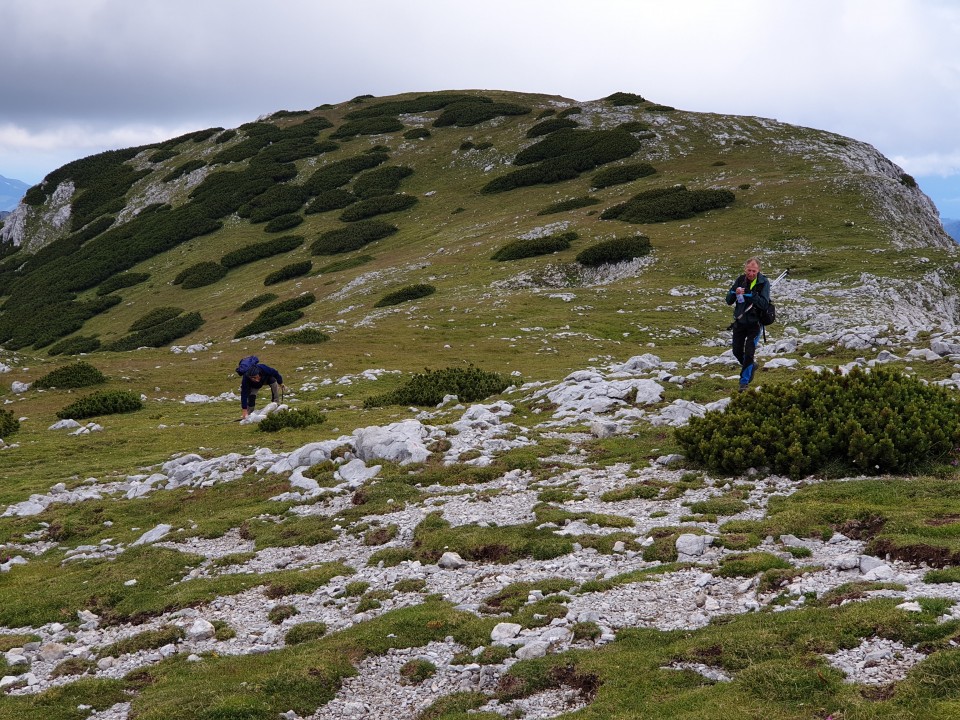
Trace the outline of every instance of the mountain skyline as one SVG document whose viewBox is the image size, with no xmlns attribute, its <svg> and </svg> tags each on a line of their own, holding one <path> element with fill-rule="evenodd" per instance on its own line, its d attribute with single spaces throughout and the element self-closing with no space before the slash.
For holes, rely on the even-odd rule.
<svg viewBox="0 0 960 720">
<path fill-rule="evenodd" d="M 29 189 L 30 185 L 20 180 L 6 177 L 0 174 L 0 211 L 11 211 L 15 209 L 26 192 Z"/>
</svg>

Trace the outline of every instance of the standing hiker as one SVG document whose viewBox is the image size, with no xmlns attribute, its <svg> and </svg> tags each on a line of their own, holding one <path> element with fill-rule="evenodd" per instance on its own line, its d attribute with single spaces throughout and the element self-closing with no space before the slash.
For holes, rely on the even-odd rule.
<svg viewBox="0 0 960 720">
<path fill-rule="evenodd" d="M 762 330 L 759 314 L 766 309 L 770 302 L 770 284 L 766 276 L 760 273 L 760 261 L 752 256 L 745 264 L 743 274 L 739 276 L 728 291 L 726 298 L 726 304 L 734 306 L 734 321 L 731 326 L 733 332 L 732 341 L 732 351 L 741 366 L 739 382 L 739 391 L 745 391 L 752 379 L 755 368 L 755 352 Z"/>
<path fill-rule="evenodd" d="M 282 376 L 277 370 L 259 362 L 255 355 L 241 361 L 238 372 L 242 371 L 242 377 L 240 391 L 242 414 L 243 419 L 247 418 L 250 411 L 254 409 L 258 390 L 267 385 L 271 388 L 271 402 L 280 402 L 280 388 L 284 388 Z"/>
</svg>

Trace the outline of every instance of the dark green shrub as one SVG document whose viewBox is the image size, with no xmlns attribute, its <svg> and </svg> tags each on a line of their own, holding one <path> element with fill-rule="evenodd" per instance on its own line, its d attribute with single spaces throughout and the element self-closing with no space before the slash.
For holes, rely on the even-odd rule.
<svg viewBox="0 0 960 720">
<path fill-rule="evenodd" d="M 645 111 L 650 112 L 671 112 L 675 111 L 675 108 L 671 106 L 659 104 L 654 104 L 644 107 Z"/>
<path fill-rule="evenodd" d="M 447 106 L 433 123 L 434 127 L 444 127 L 448 126 L 467 127 L 501 116 L 515 116 L 528 114 L 532 111 L 531 108 L 511 103 L 501 103 L 491 102 L 487 99 L 474 98 L 469 100 L 453 103 Z"/>
<path fill-rule="evenodd" d="M 259 430 L 267 432 L 275 432 L 285 428 L 302 428 L 323 423 L 326 419 L 325 415 L 316 408 L 294 408 L 293 409 L 281 410 L 270 414 L 258 423 Z"/>
<path fill-rule="evenodd" d="M 465 141 L 459 146 L 459 150 L 465 152 L 473 150 L 481 151 L 493 147 L 493 143 L 488 141 L 481 142 L 476 144 L 471 141 Z"/>
<path fill-rule="evenodd" d="M 311 246 L 311 252 L 315 255 L 330 255 L 348 252 L 358 249 L 370 243 L 388 236 L 398 231 L 397 227 L 385 222 L 376 220 L 363 220 L 340 229 L 324 232 Z"/>
<path fill-rule="evenodd" d="M 601 203 L 599 199 L 585 196 L 556 202 L 537 212 L 538 216 L 553 214 L 572 210 Z"/>
<path fill-rule="evenodd" d="M 617 106 L 638 105 L 647 101 L 641 96 L 637 94 L 624 92 L 616 92 L 603 99 L 612 105 Z"/>
<path fill-rule="evenodd" d="M 186 289 L 193 289 L 205 286 L 213 283 L 225 277 L 228 269 L 219 263 L 212 261 L 203 261 L 187 268 L 180 272 L 174 279 L 172 283 L 176 285 L 181 285 Z"/>
<path fill-rule="evenodd" d="M 261 306 L 278 298 L 278 296 L 273 293 L 263 293 L 265 294 L 258 295 L 243 303 L 238 307 L 238 311 L 247 311 Z"/>
<path fill-rule="evenodd" d="M 34 385 L 38 388 L 74 388 L 87 387 L 99 384 L 105 383 L 107 379 L 99 369 L 84 361 L 78 362 L 58 368 L 35 381 Z"/>
<path fill-rule="evenodd" d="M 304 243 L 304 237 L 296 235 L 289 235 L 266 241 L 255 243 L 224 254 L 219 263 L 226 268 L 231 268 L 290 251 L 299 247 Z"/>
<path fill-rule="evenodd" d="M 647 163 L 639 163 L 619 166 L 603 169 L 594 174 L 591 178 L 591 187 L 600 189 L 620 184 L 627 183 L 640 178 L 655 174 L 656 170 L 653 166 Z"/>
<path fill-rule="evenodd" d="M 576 106 L 572 106 L 574 107 L 567 108 L 559 112 L 557 115 L 558 118 L 566 118 L 570 116 L 582 113 L 582 108 Z"/>
<path fill-rule="evenodd" d="M 103 349 L 109 351 L 125 351 L 132 350 L 142 347 L 162 347 L 197 330 L 204 322 L 199 312 L 191 312 L 170 319 L 147 328 L 122 337 L 105 345 Z"/>
<path fill-rule="evenodd" d="M 691 191 L 682 186 L 676 186 L 671 188 L 658 189 L 642 192 L 625 202 L 607 209 L 601 215 L 601 219 L 615 219 L 636 224 L 662 222 L 693 217 L 700 212 L 724 207 L 735 201 L 735 195 L 729 190 L 703 190 Z"/>
<path fill-rule="evenodd" d="M 162 182 L 170 182 L 177 179 L 182 176 L 190 173 L 207 165 L 206 161 L 198 159 L 194 159 L 186 162 L 174 169 L 162 178 Z"/>
<path fill-rule="evenodd" d="M 384 152 L 361 153 L 363 154 L 330 163 L 316 170 L 303 186 L 310 195 L 317 195 L 322 191 L 335 189 L 347 184 L 359 172 L 376 167 L 386 161 L 389 156 Z"/>
<path fill-rule="evenodd" d="M 946 460 L 960 443 L 960 403 L 940 387 L 925 385 L 919 380 L 879 366 L 867 373 L 856 367 L 846 376 L 839 373 L 809 374 L 797 383 L 778 386 L 777 392 L 744 393 L 734 399 L 724 413 L 711 412 L 674 432 L 689 459 L 725 473 L 740 473 L 751 467 L 770 467 L 776 472 L 798 478 L 839 462 L 867 474 L 911 474 Z"/>
<path fill-rule="evenodd" d="M 420 96 L 411 100 L 388 101 L 368 106 L 348 113 L 345 117 L 350 120 L 382 116 L 395 116 L 401 114 L 421 113 L 440 110 L 453 103 L 466 101 L 475 102 L 493 102 L 490 98 L 464 94 L 442 93 L 433 94 Z"/>
<path fill-rule="evenodd" d="M 268 286 L 274 284 L 290 279 L 307 275 L 312 269 L 312 261 L 304 261 L 290 264 L 289 264 L 269 274 L 264 281 L 264 285 Z"/>
<path fill-rule="evenodd" d="M 645 122 L 633 120 L 622 123 L 616 128 L 631 133 L 636 133 L 647 132 L 651 130 L 650 124 Z"/>
<path fill-rule="evenodd" d="M 281 345 L 295 345 L 318 344 L 329 341 L 330 336 L 314 328 L 305 328 L 300 330 L 285 334 L 280 337 L 276 340 L 276 344 Z"/>
<path fill-rule="evenodd" d="M 263 231 L 272 233 L 285 231 L 297 226 L 304 222 L 304 218 L 298 214 L 292 214 L 288 215 L 283 215 L 274 218 L 268 222 Z"/>
<path fill-rule="evenodd" d="M 97 287 L 96 294 L 99 296 L 103 296 L 120 289 L 133 286 L 145 281 L 150 277 L 149 273 L 138 273 L 130 272 L 115 275 L 102 283 Z"/>
<path fill-rule="evenodd" d="M 317 639 L 325 635 L 327 631 L 327 627 L 324 623 L 316 621 L 312 621 L 298 624 L 294 626 L 288 631 L 284 637 L 284 641 L 286 645 L 295 645 Z"/>
<path fill-rule="evenodd" d="M 538 122 L 549 117 L 555 116 L 557 111 L 554 109 L 546 109 L 539 114 L 536 119 Z"/>
<path fill-rule="evenodd" d="M 526 138 L 531 138 L 540 137 L 562 129 L 579 127 L 576 121 L 563 118 L 552 118 L 537 124 L 530 128 L 526 134 Z"/>
<path fill-rule="evenodd" d="M 72 419 L 77 420 L 91 417 L 138 411 L 144 406 L 138 394 L 124 390 L 112 390 L 110 391 L 99 391 L 80 399 L 57 412 L 57 417 L 61 419 Z"/>
<path fill-rule="evenodd" d="M 293 323 L 304 316 L 300 309 L 315 302 L 315 296 L 309 292 L 305 294 L 268 306 L 250 323 L 239 330 L 234 337 L 239 338 L 264 332 Z"/>
<path fill-rule="evenodd" d="M 412 140 L 419 139 L 424 139 L 432 136 L 429 130 L 425 128 L 415 128 L 403 133 L 403 138 Z"/>
<path fill-rule="evenodd" d="M 395 117 L 385 116 L 373 116 L 347 121 L 329 136 L 333 139 L 342 139 L 354 137 L 358 135 L 374 135 L 399 131 L 404 129 L 404 125 Z"/>
<path fill-rule="evenodd" d="M 318 274 L 332 273 L 342 271 L 363 265 L 373 260 L 373 257 L 365 254 L 342 260 L 332 262 L 318 269 Z"/>
<path fill-rule="evenodd" d="M 413 169 L 405 166 L 387 166 L 365 172 L 357 178 L 353 185 L 352 192 L 362 199 L 366 199 L 381 195 L 386 195 L 394 193 L 403 179 L 413 174 Z"/>
<path fill-rule="evenodd" d="M 19 420 L 10 411 L 0 407 L 0 438 L 6 438 L 19 430 Z"/>
<path fill-rule="evenodd" d="M 74 355 L 93 352 L 99 349 L 101 345 L 101 341 L 96 336 L 76 336 L 59 341 L 48 348 L 48 354 L 53 356 L 60 355 Z"/>
<path fill-rule="evenodd" d="M 577 255 L 576 261 L 587 267 L 596 267 L 606 264 L 612 264 L 630 260 L 647 255 L 651 250 L 650 239 L 642 234 L 634 237 L 624 238 L 616 238 L 598 243 L 585 249 Z"/>
<path fill-rule="evenodd" d="M 512 242 L 498 249 L 490 258 L 496 261 L 508 261 L 549 254 L 570 248 L 571 242 L 579 237 L 573 232 L 569 232 L 540 238 L 523 239 Z"/>
<path fill-rule="evenodd" d="M 129 332 L 135 332 L 149 328 L 176 317 L 185 311 L 181 308 L 175 307 L 157 307 L 143 315 L 131 324 L 129 328 Z"/>
<path fill-rule="evenodd" d="M 350 192 L 339 188 L 321 191 L 312 202 L 309 203 L 305 209 L 305 214 L 313 214 L 325 212 L 336 209 L 341 209 L 346 207 L 358 200 L 357 196 Z"/>
<path fill-rule="evenodd" d="M 214 141 L 216 145 L 217 144 L 222 144 L 227 142 L 237 136 L 237 130 L 233 129 L 229 129 L 219 134 Z"/>
<path fill-rule="evenodd" d="M 308 192 L 302 186 L 285 184 L 280 184 L 272 187 L 263 193 L 253 198 L 238 209 L 237 213 L 240 217 L 249 218 L 250 222 L 255 224 L 272 220 L 286 214 L 296 213 L 303 205 L 309 197 Z"/>
<path fill-rule="evenodd" d="M 0 336 L 6 337 L 5 347 L 10 350 L 15 350 L 31 344 L 37 349 L 45 347 L 59 338 L 78 331 L 86 320 L 109 309 L 120 302 L 121 298 L 115 295 L 107 295 L 93 300 L 81 301 L 60 301 L 54 296 L 53 301 L 33 308 L 29 316 L 20 315 L 19 309 L 12 309 L 7 303 L 4 315 L 0 319 Z"/>
<path fill-rule="evenodd" d="M 448 368 L 416 374 L 401 387 L 391 392 L 369 398 L 364 403 L 364 407 L 368 408 L 395 405 L 435 406 L 441 402 L 446 395 L 456 395 L 461 402 L 477 402 L 502 392 L 513 383 L 507 378 L 499 374 L 481 370 L 471 365 L 466 368 Z"/>
<path fill-rule="evenodd" d="M 414 284 L 390 293 L 386 295 L 376 302 L 374 307 L 383 307 L 395 305 L 412 300 L 428 296 L 436 292 L 436 287 L 426 284 Z"/>
<path fill-rule="evenodd" d="M 918 185 L 915 179 L 910 175 L 906 173 L 901 173 L 900 178 L 900 183 L 909 188 L 917 188 Z"/>
<path fill-rule="evenodd" d="M 379 195 L 353 204 L 341 213 L 340 220 L 347 222 L 353 222 L 375 216 L 404 210 L 410 208 L 418 202 L 416 197 L 404 194 L 392 194 L 390 195 Z"/>
<path fill-rule="evenodd" d="M 612 161 L 628 157 L 640 148 L 640 142 L 629 133 L 616 130 L 560 130 L 552 133 L 539 142 L 518 153 L 513 163 L 519 166 L 528 165 L 532 166 L 503 175 L 489 182 L 480 191 L 484 193 L 501 192 L 524 186 L 553 183 L 578 177 L 580 173 Z"/>
</svg>

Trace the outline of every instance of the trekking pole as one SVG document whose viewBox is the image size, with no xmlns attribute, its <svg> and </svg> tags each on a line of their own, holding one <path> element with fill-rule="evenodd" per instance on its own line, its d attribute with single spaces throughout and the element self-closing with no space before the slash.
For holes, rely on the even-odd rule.
<svg viewBox="0 0 960 720">
<path fill-rule="evenodd" d="M 783 279 L 788 275 L 790 269 L 786 269 L 779 275 L 775 279 L 770 282 L 770 287 L 772 287 L 778 282 Z M 749 306 L 744 309 L 743 314 L 744 314 L 754 307 L 752 301 Z"/>
</svg>

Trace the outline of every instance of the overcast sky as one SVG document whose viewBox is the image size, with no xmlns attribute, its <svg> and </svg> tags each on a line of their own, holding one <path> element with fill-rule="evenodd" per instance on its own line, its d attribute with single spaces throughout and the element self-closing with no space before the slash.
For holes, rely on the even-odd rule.
<svg viewBox="0 0 960 720">
<path fill-rule="evenodd" d="M 0 0 L 0 175 L 33 184 L 64 163 L 102 150 L 144 144 L 212 126 L 233 127 L 278 110 L 308 109 L 361 95 L 457 89 L 493 89 L 544 93 L 587 102 L 623 90 L 685 110 L 759 116 L 835 132 L 870 143 L 916 178 L 945 217 L 960 218 L 960 0 L 487 0 L 480 2 L 445 0 Z"/>
</svg>

